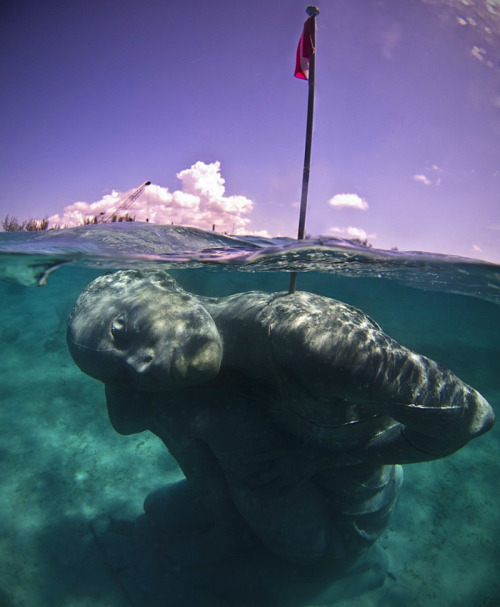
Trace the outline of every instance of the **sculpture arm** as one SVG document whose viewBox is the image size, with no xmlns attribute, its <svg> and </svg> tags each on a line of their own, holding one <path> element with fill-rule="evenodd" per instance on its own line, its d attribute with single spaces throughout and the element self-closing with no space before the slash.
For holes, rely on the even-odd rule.
<svg viewBox="0 0 500 607">
<path fill-rule="evenodd" d="M 385 334 L 380 327 L 359 310 L 332 300 L 332 304 L 316 315 L 310 303 L 295 323 L 273 322 L 271 328 L 272 352 L 277 376 L 291 372 L 306 393 L 319 401 L 327 402 L 335 397 L 369 406 L 375 412 L 393 419 L 397 424 L 388 424 L 380 434 L 372 438 L 371 449 L 374 456 L 378 448 L 381 463 L 397 463 L 437 458 L 455 451 L 472 439 L 487 431 L 494 424 L 494 414 L 486 399 L 451 372 L 430 359 L 412 352 Z"/>
<path fill-rule="evenodd" d="M 474 389 L 463 382 L 449 370 L 428 358 L 414 353 L 391 340 L 390 348 L 382 355 L 375 351 L 368 360 L 365 369 L 358 372 L 367 387 L 367 394 L 373 408 L 387 415 L 399 423 L 389 427 L 383 432 L 372 438 L 368 450 L 391 456 L 391 460 L 383 463 L 401 463 L 438 458 L 456 451 L 472 439 L 486 432 L 494 424 L 494 413 L 487 401 Z"/>
</svg>

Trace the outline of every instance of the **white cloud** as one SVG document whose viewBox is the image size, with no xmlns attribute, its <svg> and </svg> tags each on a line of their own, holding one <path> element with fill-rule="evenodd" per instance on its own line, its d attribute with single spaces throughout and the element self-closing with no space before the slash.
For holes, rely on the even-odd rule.
<svg viewBox="0 0 500 607">
<path fill-rule="evenodd" d="M 387 59 L 392 59 L 395 51 L 398 46 L 400 41 L 402 37 L 402 30 L 401 26 L 397 23 L 391 23 L 387 28 L 383 30 L 381 34 L 382 46 L 382 52 L 383 56 Z"/>
<path fill-rule="evenodd" d="M 475 252 L 483 252 L 483 250 L 479 245 L 474 244 L 473 243 L 472 248 Z"/>
<path fill-rule="evenodd" d="M 474 45 L 471 51 L 472 56 L 489 67 L 493 69 L 494 65 L 492 61 L 487 59 L 487 53 L 486 49 Z"/>
<path fill-rule="evenodd" d="M 486 53 L 486 49 L 477 46 L 473 46 L 471 53 L 473 57 L 480 61 L 484 61 Z"/>
<path fill-rule="evenodd" d="M 421 174 L 416 174 L 414 175 L 413 176 L 413 180 L 414 180 L 421 183 L 425 185 L 429 185 L 432 183 L 431 182 L 425 175 Z"/>
<path fill-rule="evenodd" d="M 421 173 L 412 175 L 412 179 L 427 186 L 432 185 L 439 186 L 441 183 L 441 176 L 444 172 L 444 170 L 434 163 L 430 168 L 428 167 L 425 168 L 426 173 L 431 175 L 429 177 L 425 174 Z"/>
<path fill-rule="evenodd" d="M 327 203 L 335 209 L 350 208 L 362 210 L 367 210 L 369 206 L 366 200 L 360 197 L 359 195 L 351 193 L 341 193 L 333 196 Z"/>
<path fill-rule="evenodd" d="M 192 226 L 211 231 L 213 224 L 217 231 L 238 234 L 253 233 L 248 226 L 251 222 L 248 216 L 254 208 L 254 203 L 244 196 L 225 196 L 225 181 L 220 173 L 220 162 L 206 163 L 199 161 L 176 175 L 182 181 L 182 189 L 171 192 L 166 188 L 158 185 L 150 184 L 126 212 L 138 221 L 144 221 L 148 218 L 150 223 L 163 224 L 178 224 Z M 114 191 L 94 203 L 77 202 L 65 207 L 61 215 L 57 214 L 49 218 L 50 225 L 69 227 L 81 225 L 85 219 L 90 219 L 103 213 L 107 215 L 117 209 L 120 205 L 134 190 L 121 193 Z M 258 233 L 263 236 L 268 236 L 266 231 Z"/>
<path fill-rule="evenodd" d="M 340 236 L 350 238 L 357 238 L 361 240 L 367 240 L 376 238 L 376 234 L 371 234 L 367 233 L 364 229 L 358 227 L 351 226 L 347 227 L 330 227 L 329 231 Z"/>
<path fill-rule="evenodd" d="M 246 230 L 245 235 L 249 235 L 256 236 L 264 238 L 272 238 L 271 234 L 267 231 L 269 230 L 263 229 L 265 230 L 253 230 L 247 231 Z M 280 234 L 276 235 L 279 236 L 279 235 Z"/>
</svg>

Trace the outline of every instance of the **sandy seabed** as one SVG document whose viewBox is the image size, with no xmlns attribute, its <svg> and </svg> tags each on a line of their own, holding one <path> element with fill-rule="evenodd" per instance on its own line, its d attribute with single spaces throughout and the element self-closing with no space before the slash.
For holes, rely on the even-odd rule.
<svg viewBox="0 0 500 607">
<path fill-rule="evenodd" d="M 141 511 L 144 497 L 152 490 L 182 476 L 176 464 L 158 439 L 146 433 L 128 437 L 118 436 L 110 426 L 106 412 L 102 385 L 81 373 L 73 364 L 65 345 L 65 318 L 75 298 L 70 296 L 67 303 L 60 301 L 60 292 L 49 289 L 34 297 L 31 290 L 14 285 L 2 286 L 3 301 L 0 313 L 1 360 L 0 365 L 0 452 L 1 474 L 0 520 L 0 607 L 128 607 L 128 601 L 103 563 L 88 524 L 96 516 L 106 513 L 135 518 Z M 340 607 L 433 607 L 496 607 L 500 605 L 500 528 L 499 501 L 500 444 L 497 425 L 491 432 L 445 460 L 405 467 L 405 478 L 398 506 L 380 543 L 390 556 L 390 573 L 383 587 L 352 601 L 337 603 Z M 487 398 L 500 402 L 499 392 Z"/>
</svg>

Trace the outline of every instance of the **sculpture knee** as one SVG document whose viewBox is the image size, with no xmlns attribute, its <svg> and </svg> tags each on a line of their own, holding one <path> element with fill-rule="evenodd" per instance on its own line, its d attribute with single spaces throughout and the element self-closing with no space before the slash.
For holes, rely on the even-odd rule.
<svg viewBox="0 0 500 607">
<path fill-rule="evenodd" d="M 324 528 L 313 536 L 303 538 L 303 541 L 298 540 L 296 534 L 291 534 L 291 543 L 284 542 L 280 545 L 273 544 L 273 550 L 288 561 L 300 566 L 313 567 L 322 563 L 331 551 L 330 543 L 327 531 Z"/>
<path fill-rule="evenodd" d="M 292 528 L 269 530 L 259 536 L 262 542 L 273 552 L 289 562 L 304 567 L 313 568 L 338 563 L 342 565 L 353 560 L 356 555 L 349 556 L 349 546 L 345 539 L 345 533 L 331 520 L 321 522 L 312 520 L 307 523 L 303 520 Z"/>
</svg>

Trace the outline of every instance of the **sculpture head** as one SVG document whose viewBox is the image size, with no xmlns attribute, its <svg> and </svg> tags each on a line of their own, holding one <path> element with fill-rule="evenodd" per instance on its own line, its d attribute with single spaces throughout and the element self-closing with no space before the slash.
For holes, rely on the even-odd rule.
<svg viewBox="0 0 500 607">
<path fill-rule="evenodd" d="M 222 341 L 213 319 L 196 297 L 185 292 L 169 275 L 162 271 L 125 270 L 96 278 L 80 295 L 68 320 L 67 341 L 71 355 L 82 371 L 103 382 L 125 384 L 143 391 L 158 392 L 201 383 L 213 377 L 218 373 L 222 357 Z"/>
</svg>

